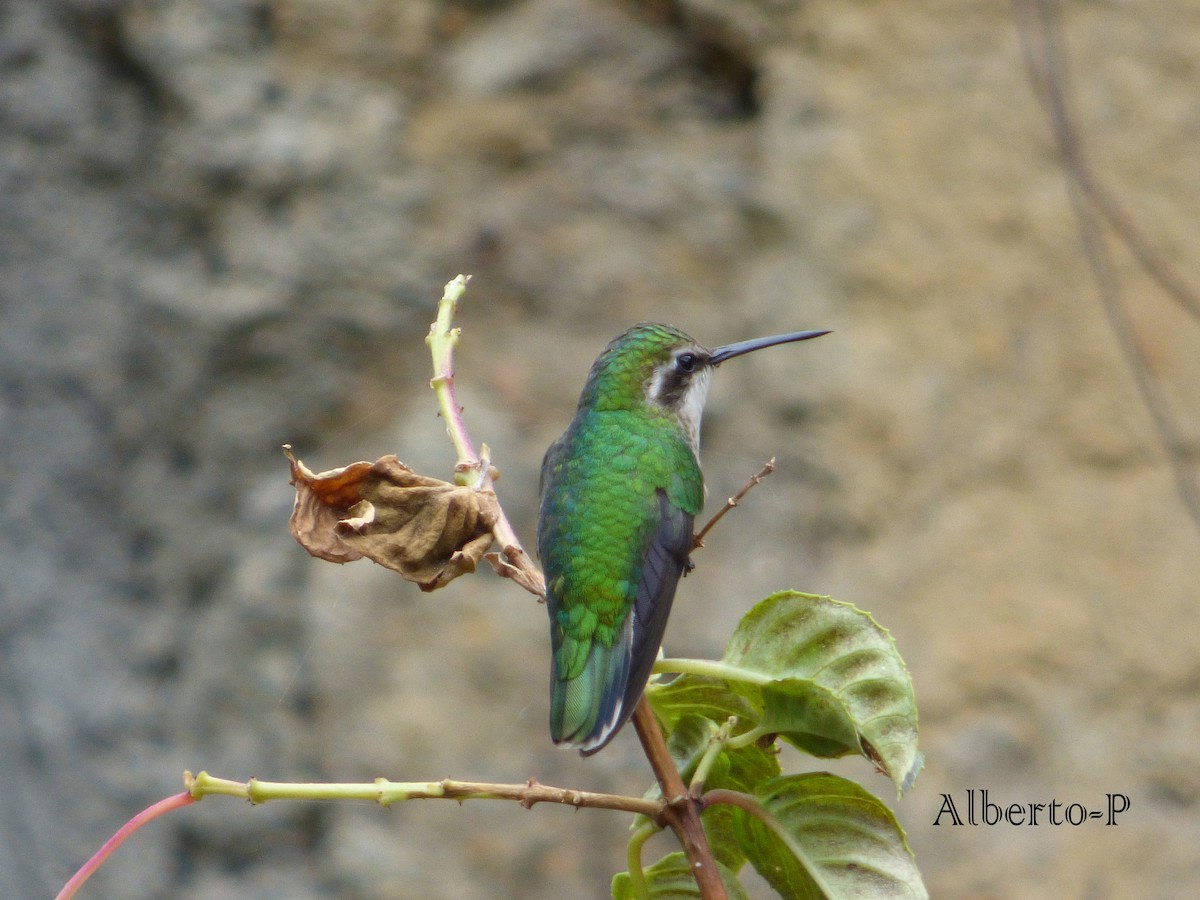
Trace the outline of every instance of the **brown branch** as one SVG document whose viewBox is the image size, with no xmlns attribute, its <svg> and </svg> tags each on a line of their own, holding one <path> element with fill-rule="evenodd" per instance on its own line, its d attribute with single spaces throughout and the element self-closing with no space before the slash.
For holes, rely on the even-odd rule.
<svg viewBox="0 0 1200 900">
<path fill-rule="evenodd" d="M 725 504 L 700 531 L 693 536 L 693 550 L 704 546 L 703 540 L 721 518 L 732 509 L 738 506 L 740 502 L 753 487 L 760 483 L 775 470 L 775 458 L 771 457 L 764 465 L 762 469 L 748 480 L 735 495 L 727 499 Z"/>
<path fill-rule="evenodd" d="M 632 721 L 646 756 L 659 783 L 665 803 L 662 816 L 664 823 L 673 830 L 683 849 L 703 900 L 727 900 L 727 894 L 700 819 L 702 807 L 698 799 L 690 795 L 671 756 L 659 724 L 644 696 L 636 707 Z"/>
</svg>

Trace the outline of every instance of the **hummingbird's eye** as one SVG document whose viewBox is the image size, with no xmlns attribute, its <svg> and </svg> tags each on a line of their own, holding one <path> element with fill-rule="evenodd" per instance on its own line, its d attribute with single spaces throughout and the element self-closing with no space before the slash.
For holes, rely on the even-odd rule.
<svg viewBox="0 0 1200 900">
<path fill-rule="evenodd" d="M 691 352 L 687 352 L 679 355 L 676 359 L 676 366 L 681 372 L 690 373 L 695 370 L 697 363 L 697 356 Z"/>
</svg>

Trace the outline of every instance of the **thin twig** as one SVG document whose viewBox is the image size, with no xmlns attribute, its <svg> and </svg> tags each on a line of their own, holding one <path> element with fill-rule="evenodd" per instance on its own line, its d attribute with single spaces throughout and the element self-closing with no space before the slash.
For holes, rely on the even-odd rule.
<svg viewBox="0 0 1200 900">
<path fill-rule="evenodd" d="M 723 506 L 693 538 L 693 550 L 704 546 L 704 539 L 711 530 L 731 509 L 735 508 L 751 489 L 762 481 L 775 470 L 775 456 L 766 462 L 761 470 L 750 478 L 740 489 L 736 494 L 729 498 Z"/>
<path fill-rule="evenodd" d="M 1200 322 L 1200 293 L 1184 281 L 1161 253 L 1156 250 L 1144 232 L 1091 165 L 1077 128 L 1069 116 L 1065 80 L 1065 56 L 1062 49 L 1060 12 L 1045 0 L 1014 0 L 1014 11 L 1028 73 L 1034 89 L 1052 121 L 1059 150 L 1068 173 L 1129 249 L 1147 274 L 1192 317 Z M 1041 39 L 1040 57 L 1033 46 L 1035 34 Z"/>
<path fill-rule="evenodd" d="M 1066 56 L 1061 46 L 1061 25 L 1058 6 L 1053 0 L 1014 0 L 1014 11 L 1029 76 L 1049 118 L 1053 136 L 1068 175 L 1068 193 L 1085 254 L 1093 274 L 1102 308 L 1152 421 L 1163 452 L 1172 471 L 1177 493 L 1196 528 L 1200 530 L 1200 487 L 1187 460 L 1186 445 L 1169 408 L 1166 397 L 1150 374 L 1150 364 L 1137 342 L 1134 327 L 1122 300 L 1110 251 L 1094 221 L 1088 202 L 1103 212 L 1114 207 L 1107 191 L 1096 191 L 1098 183 L 1084 157 L 1080 137 L 1071 116 Z M 1145 267 L 1146 262 L 1132 242 L 1130 246 Z M 1151 272 L 1162 285 L 1160 273 Z"/>
<path fill-rule="evenodd" d="M 1190 285 L 1186 284 L 1166 259 L 1152 245 L 1144 233 L 1106 185 L 1099 181 L 1092 168 L 1079 159 L 1076 171 L 1077 182 L 1106 218 L 1113 229 L 1121 238 L 1147 274 L 1193 318 L 1200 322 L 1200 295 Z"/>
<path fill-rule="evenodd" d="M 90 877 L 95 873 L 118 847 L 142 827 L 158 817 L 195 802 L 196 798 L 186 791 L 159 801 L 137 814 L 108 839 L 104 844 L 73 876 L 64 886 L 56 896 L 56 900 L 70 900 Z"/>
</svg>

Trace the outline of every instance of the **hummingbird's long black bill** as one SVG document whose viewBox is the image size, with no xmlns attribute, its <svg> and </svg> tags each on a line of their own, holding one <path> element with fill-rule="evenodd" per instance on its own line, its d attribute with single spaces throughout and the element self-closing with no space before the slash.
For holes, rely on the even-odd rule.
<svg viewBox="0 0 1200 900">
<path fill-rule="evenodd" d="M 730 358 L 774 345 L 811 339 L 830 333 L 830 330 L 809 330 L 753 339 L 721 346 L 713 350 L 708 361 L 710 365 L 717 365 Z"/>
</svg>

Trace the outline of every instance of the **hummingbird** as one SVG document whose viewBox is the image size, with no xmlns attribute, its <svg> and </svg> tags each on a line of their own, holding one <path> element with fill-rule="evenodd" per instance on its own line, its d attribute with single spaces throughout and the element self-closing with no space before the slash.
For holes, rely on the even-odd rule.
<svg viewBox="0 0 1200 900">
<path fill-rule="evenodd" d="M 645 687 L 659 651 L 679 578 L 691 568 L 694 518 L 701 512 L 705 491 L 698 455 L 701 417 L 713 370 L 725 360 L 770 346 L 819 337 L 828 331 L 801 331 L 732 343 L 709 350 L 679 329 L 663 324 L 638 324 L 611 340 L 592 365 L 570 425 L 546 452 L 541 469 L 537 548 L 544 569 L 552 648 L 550 726 L 553 741 L 589 756 L 604 747 L 630 718 Z"/>
</svg>

